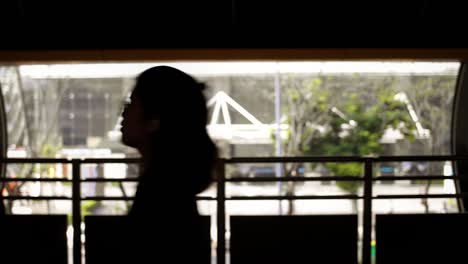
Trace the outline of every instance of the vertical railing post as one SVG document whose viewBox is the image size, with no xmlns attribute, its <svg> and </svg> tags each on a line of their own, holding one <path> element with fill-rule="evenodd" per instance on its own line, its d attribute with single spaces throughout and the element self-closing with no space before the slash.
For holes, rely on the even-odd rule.
<svg viewBox="0 0 468 264">
<path fill-rule="evenodd" d="M 362 264 L 371 264 L 371 250 L 372 228 L 372 195 L 373 197 L 372 191 L 373 179 L 372 181 L 373 173 L 373 162 L 372 158 L 366 158 L 364 166 L 365 166 L 364 175 L 364 183 L 363 220 L 362 260 Z"/>
<path fill-rule="evenodd" d="M 80 161 L 75 158 L 72 162 L 72 213 L 73 235 L 73 264 L 81 264 L 82 261 L 81 248 L 82 247 L 81 242 L 81 184 Z"/>
<path fill-rule="evenodd" d="M 225 264 L 226 260 L 226 256 L 225 252 L 226 250 L 225 235 L 226 231 L 225 224 L 225 164 L 224 159 L 220 159 L 218 164 L 217 171 L 217 264 Z"/>
</svg>

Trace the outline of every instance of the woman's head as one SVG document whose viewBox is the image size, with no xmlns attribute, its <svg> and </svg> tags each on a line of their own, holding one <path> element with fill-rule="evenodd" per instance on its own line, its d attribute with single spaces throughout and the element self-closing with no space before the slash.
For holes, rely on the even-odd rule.
<svg viewBox="0 0 468 264">
<path fill-rule="evenodd" d="M 190 133 L 203 133 L 206 129 L 207 113 L 206 102 L 202 92 L 204 85 L 185 73 L 177 69 L 166 66 L 156 66 L 145 71 L 138 76 L 136 84 L 130 98 L 131 101 L 122 114 L 123 118 L 122 125 L 122 140 L 124 144 L 137 148 L 141 147 L 141 145 L 147 145 L 149 141 L 154 140 L 155 134 L 164 134 L 168 136 L 173 136 Z"/>
<path fill-rule="evenodd" d="M 122 142 L 127 145 L 138 149 L 145 159 L 151 163 L 144 165 L 150 167 L 157 163 L 161 163 L 161 155 L 165 156 L 164 165 L 175 162 L 180 163 L 179 168 L 186 163 L 190 169 L 198 178 L 191 177 L 186 179 L 196 193 L 204 189 L 211 180 L 211 174 L 217 153 L 214 145 L 207 133 L 206 127 L 207 121 L 207 110 L 205 97 L 202 92 L 204 86 L 189 75 L 177 69 L 166 66 L 159 66 L 148 69 L 139 75 L 130 98 L 130 102 L 122 113 Z M 170 156 L 173 160 L 165 160 Z"/>
</svg>

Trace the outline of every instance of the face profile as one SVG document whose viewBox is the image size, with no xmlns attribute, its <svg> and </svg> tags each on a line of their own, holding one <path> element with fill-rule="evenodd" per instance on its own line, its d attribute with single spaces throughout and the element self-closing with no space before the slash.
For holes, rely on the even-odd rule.
<svg viewBox="0 0 468 264">
<path fill-rule="evenodd" d="M 159 130 L 159 120 L 157 119 L 148 120 L 144 118 L 144 112 L 141 100 L 133 94 L 132 95 L 129 102 L 126 102 L 122 113 L 121 131 L 122 135 L 122 143 L 128 146 L 136 148 L 141 149 L 143 145 L 150 141 L 151 135 Z"/>
</svg>

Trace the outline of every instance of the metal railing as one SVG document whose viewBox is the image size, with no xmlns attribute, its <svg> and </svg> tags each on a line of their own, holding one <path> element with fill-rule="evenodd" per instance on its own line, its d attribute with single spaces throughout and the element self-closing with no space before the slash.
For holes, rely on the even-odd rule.
<svg viewBox="0 0 468 264">
<path fill-rule="evenodd" d="M 372 201 L 376 199 L 452 198 L 459 198 L 468 197 L 468 193 L 445 194 L 421 194 L 373 195 L 373 183 L 377 181 L 422 180 L 436 180 L 447 179 L 458 181 L 465 179 L 459 175 L 449 176 L 436 175 L 414 176 L 373 176 L 374 164 L 385 162 L 423 161 L 427 162 L 460 161 L 468 160 L 468 156 L 410 156 L 350 157 L 249 157 L 220 159 L 217 168 L 217 197 L 203 197 L 197 196 L 197 200 L 217 200 L 217 264 L 225 264 L 226 248 L 226 208 L 225 204 L 227 200 L 296 200 L 300 199 L 309 200 L 318 199 L 323 200 L 332 199 L 363 200 L 362 237 L 362 264 L 371 264 L 371 245 L 373 221 L 372 216 Z M 139 163 L 139 159 L 128 158 L 118 159 L 113 158 L 67 159 L 43 158 L 9 158 L 0 159 L 0 163 L 5 164 L 59 163 L 72 165 L 72 179 L 54 178 L 0 178 L 0 182 L 67 182 L 72 184 L 72 196 L 7 196 L 2 198 L 6 200 L 72 200 L 73 250 L 73 264 L 82 264 L 81 239 L 81 202 L 87 200 L 132 200 L 133 197 L 81 196 L 81 183 L 92 182 L 136 182 L 137 178 L 105 178 L 81 179 L 81 164 L 125 163 Z M 364 171 L 363 177 L 347 176 L 328 176 L 312 177 L 294 176 L 253 178 L 235 177 L 226 177 L 226 164 L 255 163 L 329 163 L 359 163 L 363 165 Z M 322 182 L 331 181 L 354 181 L 363 183 L 363 195 L 288 195 L 266 196 L 226 196 L 226 182 L 303 182 L 318 181 Z"/>
</svg>

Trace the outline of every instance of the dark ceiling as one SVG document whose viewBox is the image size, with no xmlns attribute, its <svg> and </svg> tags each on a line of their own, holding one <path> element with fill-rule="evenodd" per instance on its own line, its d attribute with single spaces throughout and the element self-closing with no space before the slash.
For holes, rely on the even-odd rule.
<svg viewBox="0 0 468 264">
<path fill-rule="evenodd" d="M 36 49 L 153 48 L 283 48 L 311 48 L 390 47 L 467 47 L 464 34 L 466 11 L 461 1 L 414 0 L 410 1 L 320 1 L 291 0 L 277 1 L 250 0 L 160 1 L 100 1 L 78 0 L 70 1 L 4 0 L 0 3 L 1 38 L 0 49 Z"/>
</svg>

